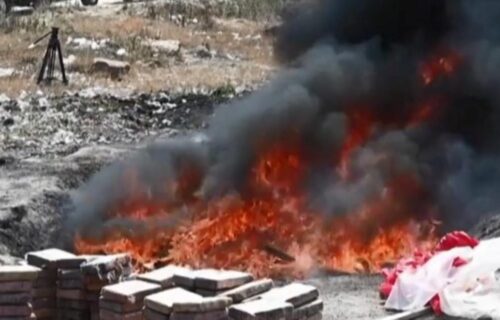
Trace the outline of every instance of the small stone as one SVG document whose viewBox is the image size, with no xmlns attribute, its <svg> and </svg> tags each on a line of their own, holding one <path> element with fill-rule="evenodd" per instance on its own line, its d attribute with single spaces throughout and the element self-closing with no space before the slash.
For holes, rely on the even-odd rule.
<svg viewBox="0 0 500 320">
<path fill-rule="evenodd" d="M 30 281 L 34 281 L 37 277 L 40 269 L 32 266 L 24 265 L 19 265 L 15 266 L 0 266 L 0 282 L 9 281 L 21 281 L 25 280 Z"/>
<path fill-rule="evenodd" d="M 29 265 L 36 266 L 45 269 L 70 269 L 79 268 L 81 264 L 85 262 L 85 259 L 77 256 L 73 254 L 59 249 L 53 248 L 34 252 L 30 252 L 26 255 L 26 259 Z"/>
<path fill-rule="evenodd" d="M 269 290 L 273 287 L 273 281 L 270 279 L 263 279 L 255 281 L 243 285 L 239 287 L 224 292 L 218 295 L 230 297 L 233 301 L 233 303 L 238 303 L 244 300 L 263 293 Z"/>
<path fill-rule="evenodd" d="M 292 313 L 291 319 L 293 320 L 297 320 L 306 319 L 317 314 L 322 312 L 323 308 L 323 301 L 320 299 L 316 299 L 315 301 L 294 309 Z"/>
<path fill-rule="evenodd" d="M 216 291 L 224 289 L 231 289 L 240 286 L 253 280 L 253 276 L 248 273 L 241 272 L 237 271 L 228 271 L 211 269 L 196 271 L 195 282 L 195 287 L 198 288 Z"/>
<path fill-rule="evenodd" d="M 164 288 L 169 288 L 175 285 L 174 280 L 175 274 L 179 272 L 190 271 L 190 270 L 183 267 L 175 266 L 171 265 L 143 274 L 139 275 L 137 278 L 140 280 L 146 281 L 159 284 Z"/>
<path fill-rule="evenodd" d="M 108 300 L 114 301 L 126 304 L 126 303 L 133 304 L 143 300 L 147 296 L 161 290 L 161 286 L 160 285 L 147 282 L 139 280 L 131 280 L 129 281 L 123 282 L 116 284 L 107 286 L 103 288 L 101 294 L 103 299 Z"/>
<path fill-rule="evenodd" d="M 293 311 L 293 305 L 289 303 L 280 301 L 276 301 L 261 299 L 256 300 L 248 302 L 231 306 L 228 311 L 230 318 L 235 320 L 258 319 L 288 319 Z"/>
<path fill-rule="evenodd" d="M 4 68 L 0 67 L 0 78 L 9 77 L 13 75 L 15 71 L 15 69 L 11 68 Z"/>
<path fill-rule="evenodd" d="M 144 303 L 146 307 L 163 314 L 169 314 L 173 312 L 173 304 L 176 302 L 199 302 L 203 300 L 201 296 L 181 288 L 174 288 L 172 289 L 166 290 L 149 296 L 144 299 Z"/>
<path fill-rule="evenodd" d="M 14 125 L 14 119 L 10 117 L 5 119 L 4 119 L 2 123 L 4 127 L 5 126 L 6 127 Z"/>
<path fill-rule="evenodd" d="M 95 58 L 93 62 L 92 69 L 93 72 L 105 73 L 114 78 L 118 78 L 123 75 L 128 73 L 130 70 L 130 64 L 127 62 L 102 58 Z"/>
<path fill-rule="evenodd" d="M 180 47 L 180 41 L 176 40 L 151 40 L 147 42 L 147 43 L 152 49 L 157 51 L 162 52 L 169 54 L 173 54 L 179 51 Z"/>
</svg>

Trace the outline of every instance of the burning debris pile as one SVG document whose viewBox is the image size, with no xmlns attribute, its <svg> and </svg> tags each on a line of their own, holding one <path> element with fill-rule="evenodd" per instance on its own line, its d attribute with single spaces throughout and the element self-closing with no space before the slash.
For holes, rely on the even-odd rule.
<svg viewBox="0 0 500 320">
<path fill-rule="evenodd" d="M 208 129 L 196 136 L 176 138 L 162 144 L 151 146 L 133 158 L 105 169 L 94 177 L 74 195 L 74 209 L 66 225 L 74 234 L 74 246 L 79 253 L 131 252 L 137 264 L 146 269 L 169 263 L 248 270 L 257 275 L 304 275 L 319 269 L 374 272 L 419 248 L 433 248 L 440 233 L 449 229 L 469 227 L 480 217 L 498 210 L 500 200 L 496 195 L 500 173 L 496 123 L 499 117 L 496 64 L 500 63 L 498 32 L 491 28 L 500 5 L 494 2 L 425 0 L 327 1 L 309 3 L 282 26 L 276 48 L 278 54 L 287 65 L 267 87 L 242 100 L 220 107 L 210 121 Z M 269 247 L 278 248 L 284 255 L 269 254 Z"/>
</svg>

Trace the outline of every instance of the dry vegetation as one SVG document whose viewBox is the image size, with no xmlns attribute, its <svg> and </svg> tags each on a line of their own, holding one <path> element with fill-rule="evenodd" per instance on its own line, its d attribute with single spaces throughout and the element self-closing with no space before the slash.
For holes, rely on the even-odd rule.
<svg viewBox="0 0 500 320">
<path fill-rule="evenodd" d="M 124 87 L 141 91 L 188 89 L 195 87 L 214 88 L 227 85 L 245 85 L 258 83 L 267 78 L 273 69 L 272 40 L 263 33 L 268 24 L 283 7 L 285 0 L 233 0 L 222 6 L 187 6 L 181 1 L 176 5 L 145 3 L 138 9 L 137 4 L 124 4 L 85 8 L 43 8 L 28 16 L 0 17 L 0 67 L 16 68 L 16 75 L 0 80 L 0 92 L 14 97 L 23 91 L 35 91 L 39 89 L 34 83 L 34 76 L 39 69 L 46 42 L 42 43 L 33 49 L 27 48 L 39 36 L 49 31 L 51 26 L 61 27 L 61 40 L 65 56 L 74 55 L 77 60 L 68 67 L 70 74 L 70 89 L 77 89 L 96 85 L 112 87 Z M 132 65 L 131 72 L 119 81 L 114 81 L 103 76 L 90 73 L 94 57 L 103 57 L 128 61 Z M 180 40 L 182 49 L 175 55 L 161 55 L 144 45 L 144 39 L 169 40 Z M 93 39 L 108 39 L 114 50 L 102 50 L 75 48 L 68 44 L 68 38 L 80 38 Z M 238 59 L 203 59 L 186 61 L 185 56 L 202 45 L 220 54 Z M 43 90 L 60 92 L 64 87 L 54 85 L 52 89 L 44 86 Z M 127 55 L 123 57 L 116 56 L 116 50 L 120 48 L 126 49 Z"/>
</svg>

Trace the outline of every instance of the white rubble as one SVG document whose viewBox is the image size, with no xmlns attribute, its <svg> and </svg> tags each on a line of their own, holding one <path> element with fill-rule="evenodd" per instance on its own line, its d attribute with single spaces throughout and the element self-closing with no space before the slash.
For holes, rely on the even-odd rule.
<svg viewBox="0 0 500 320">
<path fill-rule="evenodd" d="M 15 71 L 15 69 L 13 68 L 8 68 L 0 67 L 0 78 L 10 77 L 10 76 L 14 75 Z"/>
</svg>

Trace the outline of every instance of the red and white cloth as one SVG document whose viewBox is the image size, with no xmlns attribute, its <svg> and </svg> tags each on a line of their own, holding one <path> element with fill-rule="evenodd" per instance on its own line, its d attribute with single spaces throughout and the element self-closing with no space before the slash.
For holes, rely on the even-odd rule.
<svg viewBox="0 0 500 320">
<path fill-rule="evenodd" d="M 401 260 L 394 269 L 384 271 L 385 280 L 380 287 L 380 296 L 387 299 L 385 305 L 386 309 L 403 310 L 411 310 L 430 305 L 436 313 L 459 317 L 475 319 L 486 317 L 500 320 L 500 275 L 496 273 L 500 268 L 500 239 L 485 240 L 480 242 L 464 232 L 453 232 L 443 237 L 433 252 L 418 252 L 411 258 Z"/>
</svg>

